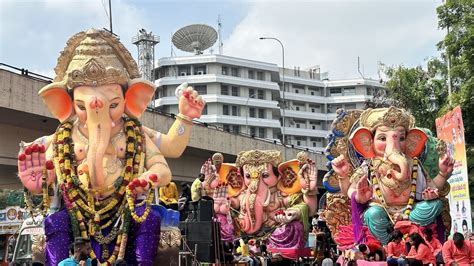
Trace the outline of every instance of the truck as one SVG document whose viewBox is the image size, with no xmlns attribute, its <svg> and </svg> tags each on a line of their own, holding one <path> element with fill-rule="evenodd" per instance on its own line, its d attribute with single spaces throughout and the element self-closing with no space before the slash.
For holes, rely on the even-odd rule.
<svg viewBox="0 0 474 266">
<path fill-rule="evenodd" d="M 41 216 L 32 217 L 25 219 L 20 228 L 18 234 L 16 234 L 9 239 L 7 255 L 7 259 L 10 266 L 15 266 L 32 265 L 33 261 L 40 262 L 44 263 L 44 242 L 45 238 L 44 225 L 44 221 L 43 216 L 39 215 Z M 41 254 L 39 258 L 34 258 L 33 252 L 34 246 L 38 247 L 43 252 L 38 252 Z"/>
</svg>

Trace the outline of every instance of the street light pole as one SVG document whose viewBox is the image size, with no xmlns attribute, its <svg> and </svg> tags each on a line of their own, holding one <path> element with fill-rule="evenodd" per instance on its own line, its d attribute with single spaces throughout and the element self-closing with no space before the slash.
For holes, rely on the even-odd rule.
<svg viewBox="0 0 474 266">
<path fill-rule="evenodd" d="M 271 37 L 261 37 L 258 39 L 263 40 L 274 40 L 278 42 L 281 46 L 282 50 L 282 83 L 283 91 L 282 95 L 283 101 L 283 105 L 282 124 L 282 141 L 284 146 L 286 147 L 286 143 L 285 132 L 285 110 L 286 106 L 285 89 L 285 59 L 284 46 L 281 41 L 277 38 Z M 285 147 L 285 152 L 286 150 L 286 148 Z"/>
<path fill-rule="evenodd" d="M 250 135 L 248 129 L 248 121 L 249 111 L 249 107 L 248 103 L 250 98 L 254 98 L 255 94 L 251 94 L 253 95 L 249 95 L 246 101 L 246 130 L 245 128 L 246 133 Z"/>
</svg>

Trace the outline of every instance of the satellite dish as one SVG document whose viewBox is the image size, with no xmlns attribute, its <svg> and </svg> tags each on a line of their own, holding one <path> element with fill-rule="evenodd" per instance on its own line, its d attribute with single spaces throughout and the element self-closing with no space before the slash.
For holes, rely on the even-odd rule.
<svg viewBox="0 0 474 266">
<path fill-rule="evenodd" d="M 175 32 L 172 38 L 173 44 L 179 49 L 183 51 L 189 52 L 193 52 L 197 55 L 202 54 L 202 52 L 212 46 L 216 41 L 218 36 L 216 30 L 208 25 L 200 24 L 192 24 L 184 27 Z"/>
</svg>

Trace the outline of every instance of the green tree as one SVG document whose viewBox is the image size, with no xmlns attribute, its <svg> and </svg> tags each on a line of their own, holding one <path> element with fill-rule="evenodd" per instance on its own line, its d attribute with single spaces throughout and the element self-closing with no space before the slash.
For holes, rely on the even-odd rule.
<svg viewBox="0 0 474 266">
<path fill-rule="evenodd" d="M 444 105 L 447 99 L 447 92 L 445 88 L 445 82 L 442 76 L 444 70 L 442 61 L 436 59 L 429 60 L 426 68 L 419 66 L 414 68 L 402 66 L 404 65 L 390 67 L 385 71 L 388 78 L 386 85 L 388 96 L 392 101 L 393 105 L 407 109 L 413 114 L 419 127 L 427 128 L 435 132 L 435 120 L 438 116 L 438 107 Z"/>
<path fill-rule="evenodd" d="M 474 46 L 474 0 L 447 0 L 446 3 L 438 7 L 437 10 L 440 28 L 446 30 L 447 34 L 442 41 L 438 43 L 438 47 L 443 53 L 442 57 L 448 59 L 450 63 L 450 68 L 449 75 L 452 88 L 452 93 L 448 102 L 441 106 L 440 112 L 442 115 L 456 106 L 460 105 L 462 110 L 466 141 L 468 145 L 468 150 L 472 168 L 473 159 L 471 149 L 474 144 Z M 444 75 L 447 81 L 447 75 Z"/>
</svg>

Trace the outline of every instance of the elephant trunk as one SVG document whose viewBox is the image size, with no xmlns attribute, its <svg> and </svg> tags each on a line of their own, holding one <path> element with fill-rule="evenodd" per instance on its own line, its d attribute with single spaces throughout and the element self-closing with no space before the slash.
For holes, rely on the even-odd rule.
<svg viewBox="0 0 474 266">
<path fill-rule="evenodd" d="M 410 177 L 410 164 L 408 159 L 405 154 L 401 152 L 399 141 L 390 141 L 387 145 L 386 154 L 388 161 L 392 163 L 392 167 L 395 166 L 395 169 L 392 169 L 388 172 L 391 176 L 393 178 L 400 182 L 405 181 Z"/>
<path fill-rule="evenodd" d="M 112 127 L 112 122 L 107 108 L 100 108 L 96 107 L 91 110 L 88 110 L 87 126 L 89 138 L 89 146 L 87 154 L 87 163 L 89 171 L 90 180 L 93 187 L 99 188 L 103 186 L 105 181 L 103 158 L 109 144 Z"/>
<path fill-rule="evenodd" d="M 261 226 L 263 222 L 264 210 L 265 205 L 268 201 L 268 197 L 270 196 L 270 192 L 267 186 L 259 179 L 253 179 L 250 184 L 246 194 L 245 210 L 246 210 L 245 214 L 241 221 L 242 230 L 248 234 L 252 234 L 260 230 Z"/>
</svg>

